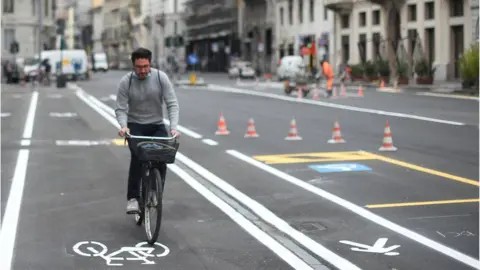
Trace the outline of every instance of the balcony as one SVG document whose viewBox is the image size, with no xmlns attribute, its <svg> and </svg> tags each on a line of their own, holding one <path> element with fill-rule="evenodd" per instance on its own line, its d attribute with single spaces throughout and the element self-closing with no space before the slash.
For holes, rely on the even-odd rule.
<svg viewBox="0 0 480 270">
<path fill-rule="evenodd" d="M 338 13 L 350 13 L 352 10 L 354 5 L 357 0 L 324 0 L 324 5 L 326 8 Z M 375 1 L 383 1 L 381 0 L 371 0 L 372 2 Z"/>
</svg>

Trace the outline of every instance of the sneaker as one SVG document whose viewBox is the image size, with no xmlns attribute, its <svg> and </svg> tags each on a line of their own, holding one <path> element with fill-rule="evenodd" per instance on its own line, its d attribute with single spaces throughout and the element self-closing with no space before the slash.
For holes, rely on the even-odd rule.
<svg viewBox="0 0 480 270">
<path fill-rule="evenodd" d="M 130 199 L 127 203 L 127 214 L 135 214 L 139 213 L 139 205 L 137 200 L 135 199 Z"/>
</svg>

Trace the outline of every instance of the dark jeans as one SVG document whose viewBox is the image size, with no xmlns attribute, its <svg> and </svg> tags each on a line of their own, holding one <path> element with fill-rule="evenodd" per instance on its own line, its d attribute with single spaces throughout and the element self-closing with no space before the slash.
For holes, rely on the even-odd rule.
<svg viewBox="0 0 480 270">
<path fill-rule="evenodd" d="M 141 178 L 141 164 L 137 158 L 133 153 L 129 143 L 129 147 L 131 152 L 131 157 L 129 173 L 128 184 L 127 201 L 133 198 L 138 199 L 140 190 L 139 182 Z M 128 123 L 128 127 L 131 135 L 144 136 L 148 136 L 165 137 L 170 136 L 164 124 L 146 124 Z M 162 183 L 165 181 L 167 166 L 164 162 L 158 166 L 162 179 Z"/>
</svg>

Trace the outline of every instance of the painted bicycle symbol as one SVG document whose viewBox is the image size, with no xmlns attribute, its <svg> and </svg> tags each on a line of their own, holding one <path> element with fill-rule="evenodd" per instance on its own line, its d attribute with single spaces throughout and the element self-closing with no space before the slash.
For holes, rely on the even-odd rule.
<svg viewBox="0 0 480 270">
<path fill-rule="evenodd" d="M 114 261 L 142 261 L 142 264 L 155 264 L 154 260 L 149 260 L 149 258 L 162 257 L 167 256 L 170 252 L 169 248 L 162 244 L 156 242 L 153 247 L 149 246 L 147 242 L 141 242 L 132 247 L 123 247 L 107 255 L 108 249 L 103 243 L 92 241 L 83 241 L 73 245 L 73 250 L 79 255 L 87 257 L 99 257 L 105 260 L 108 266 L 123 266 L 123 263 L 114 263 Z"/>
</svg>

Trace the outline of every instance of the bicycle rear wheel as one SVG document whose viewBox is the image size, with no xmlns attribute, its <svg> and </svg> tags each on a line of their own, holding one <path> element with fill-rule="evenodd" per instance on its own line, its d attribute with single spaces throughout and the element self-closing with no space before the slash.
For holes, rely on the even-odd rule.
<svg viewBox="0 0 480 270">
<path fill-rule="evenodd" d="M 146 183 L 145 188 L 146 191 L 144 199 L 144 225 L 147 237 L 147 241 L 151 246 L 155 243 L 158 237 L 161 225 L 162 213 L 163 188 L 161 176 L 159 170 L 156 168 L 152 168 L 150 171 L 149 179 Z"/>
</svg>

